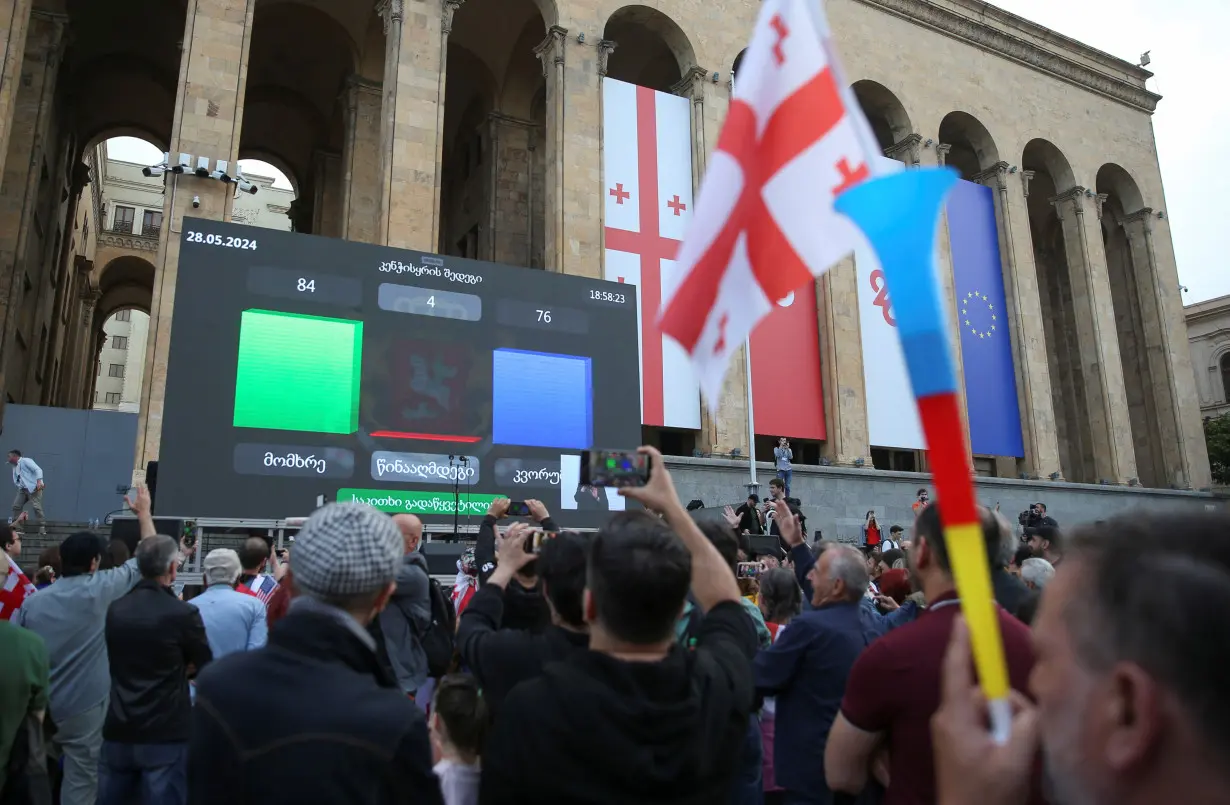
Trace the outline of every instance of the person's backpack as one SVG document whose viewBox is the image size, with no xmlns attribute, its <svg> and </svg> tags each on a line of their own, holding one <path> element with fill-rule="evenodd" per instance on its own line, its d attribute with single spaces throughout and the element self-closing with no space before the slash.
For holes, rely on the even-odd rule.
<svg viewBox="0 0 1230 805">
<path fill-rule="evenodd" d="M 448 673 L 452 664 L 454 652 L 454 637 L 456 629 L 456 615 L 451 603 L 436 579 L 429 577 L 429 594 L 431 606 L 431 623 L 420 637 L 420 643 L 426 655 L 429 677 L 437 678 Z"/>
</svg>

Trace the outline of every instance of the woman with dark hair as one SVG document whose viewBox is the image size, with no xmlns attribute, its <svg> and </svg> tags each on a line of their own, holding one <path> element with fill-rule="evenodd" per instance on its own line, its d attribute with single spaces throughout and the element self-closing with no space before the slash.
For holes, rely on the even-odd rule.
<svg viewBox="0 0 1230 805">
<path fill-rule="evenodd" d="M 112 539 L 107 545 L 103 553 L 98 569 L 101 570 L 110 570 L 121 566 L 131 558 L 131 553 L 126 543 L 120 539 Z"/>
<path fill-rule="evenodd" d="M 760 594 L 758 603 L 773 640 L 777 639 L 789 622 L 800 612 L 802 604 L 802 592 L 791 569 L 775 568 L 765 571 L 759 578 Z M 760 719 L 763 750 L 763 776 L 766 805 L 781 802 L 785 792 L 776 785 L 773 760 L 774 754 L 775 720 L 775 699 L 766 697 Z"/>
</svg>

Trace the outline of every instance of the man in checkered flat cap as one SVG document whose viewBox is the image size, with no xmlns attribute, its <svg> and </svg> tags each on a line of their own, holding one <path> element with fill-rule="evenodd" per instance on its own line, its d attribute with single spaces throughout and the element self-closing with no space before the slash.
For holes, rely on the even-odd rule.
<svg viewBox="0 0 1230 805">
<path fill-rule="evenodd" d="M 305 801 L 370 805 L 386 803 L 442 803 L 423 714 L 400 690 L 394 677 L 377 661 L 376 644 L 367 627 L 389 602 L 404 549 L 402 535 L 390 517 L 364 504 L 333 502 L 311 515 L 296 538 L 293 567 L 283 583 L 291 583 L 294 595 L 288 614 L 271 629 L 266 648 L 231 655 L 211 665 L 198 679 L 189 761 L 189 803 L 270 803 Z"/>
</svg>

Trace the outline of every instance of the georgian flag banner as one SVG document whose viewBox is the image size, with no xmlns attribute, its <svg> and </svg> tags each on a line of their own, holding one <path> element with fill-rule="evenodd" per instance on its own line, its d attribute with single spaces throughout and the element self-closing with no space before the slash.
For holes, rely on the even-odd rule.
<svg viewBox="0 0 1230 805">
<path fill-rule="evenodd" d="M 818 0 L 765 0 L 741 65 L 729 112 L 703 182 L 694 217 L 678 255 L 679 282 L 664 292 L 659 324 L 662 333 L 674 339 L 689 356 L 708 405 L 715 409 L 730 358 L 774 304 L 811 282 L 865 240 L 852 223 L 833 209 L 833 200 L 848 188 L 885 171 L 877 143 L 839 68 L 829 40 L 829 29 Z"/>
</svg>

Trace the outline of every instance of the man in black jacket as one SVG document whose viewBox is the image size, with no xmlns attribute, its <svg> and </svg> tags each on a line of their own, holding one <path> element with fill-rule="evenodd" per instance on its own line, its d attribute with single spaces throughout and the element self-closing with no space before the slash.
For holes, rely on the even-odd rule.
<svg viewBox="0 0 1230 805">
<path fill-rule="evenodd" d="M 105 634 L 111 679 L 109 704 L 103 730 L 97 802 L 101 805 L 121 805 L 141 801 L 170 805 L 186 803 L 186 772 L 191 706 L 188 680 L 213 659 L 199 609 L 178 599 L 172 589 L 180 558 L 177 544 L 171 537 L 159 535 L 140 541 L 135 558 L 142 579 L 131 591 L 111 604 L 106 617 Z"/>
<path fill-rule="evenodd" d="M 582 599 L 585 583 L 587 551 L 590 537 L 576 532 L 561 532 L 543 543 L 538 554 L 526 553 L 523 547 L 530 528 L 523 524 L 514 524 L 499 548 L 497 568 L 473 597 L 461 616 L 458 629 L 457 642 L 463 662 L 479 680 L 488 707 L 494 717 L 508 693 L 520 682 L 540 676 L 546 663 L 565 659 L 573 652 L 588 646 L 588 630 L 582 612 Z M 538 577 L 550 612 L 551 624 L 539 633 L 503 628 L 505 591 L 517 573 L 531 561 L 536 562 Z"/>
<path fill-rule="evenodd" d="M 334 503 L 317 510 L 299 531 L 288 581 L 297 592 L 286 617 L 274 625 L 265 648 L 231 655 L 212 665 L 199 679 L 189 758 L 189 802 L 204 805 L 272 805 L 301 802 L 365 805 L 443 803 L 433 770 L 430 744 L 424 716 L 377 661 L 374 639 L 365 627 L 388 604 L 404 549 L 401 533 L 388 516 L 362 504 Z"/>
<path fill-rule="evenodd" d="M 679 501 L 659 451 L 642 446 L 653 465 L 647 486 L 620 490 L 665 519 L 641 511 L 615 514 L 590 545 L 583 612 L 590 627 L 590 650 L 575 652 L 563 662 L 548 664 L 542 676 L 523 683 L 509 694 L 483 754 L 480 803 L 691 803 L 708 805 L 727 802 L 755 695 L 751 661 L 758 647 L 751 620 L 742 607 L 737 582 L 715 547 L 707 540 Z M 689 586 L 706 615 L 699 628 L 695 650 L 686 652 L 673 637 Z"/>
</svg>

